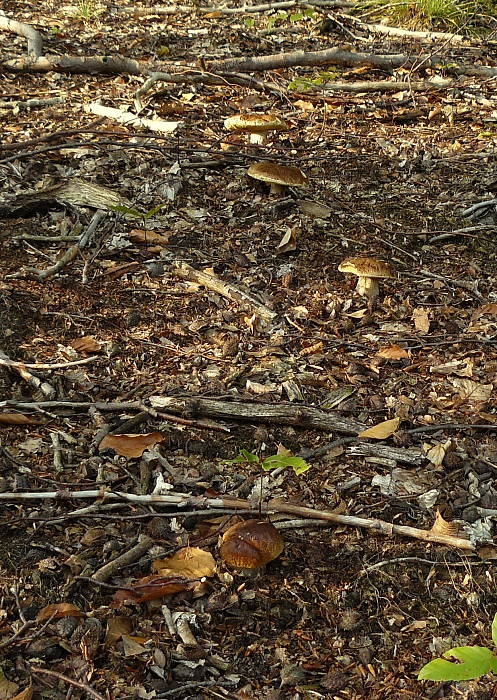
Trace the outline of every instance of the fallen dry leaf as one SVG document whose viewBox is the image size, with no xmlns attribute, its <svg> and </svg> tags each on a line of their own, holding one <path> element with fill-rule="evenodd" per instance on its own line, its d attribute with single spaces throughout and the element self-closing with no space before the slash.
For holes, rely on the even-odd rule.
<svg viewBox="0 0 497 700">
<path fill-rule="evenodd" d="M 40 610 L 36 617 L 37 622 L 44 622 L 50 619 L 58 619 L 68 617 L 85 617 L 85 613 L 84 613 L 72 603 L 62 603 L 53 604 L 46 606 Z"/>
<path fill-rule="evenodd" d="M 137 229 L 134 229 L 129 232 L 128 236 L 130 240 L 134 243 L 138 244 L 151 245 L 159 245 L 166 246 L 169 242 L 169 237 L 165 235 L 153 232 L 153 231 Z"/>
<path fill-rule="evenodd" d="M 378 439 L 384 439 L 390 437 L 398 429 L 401 419 L 397 417 L 396 418 L 382 422 L 372 427 L 365 430 L 358 434 L 358 437 L 364 437 Z"/>
<path fill-rule="evenodd" d="M 428 333 L 430 328 L 430 323 L 428 315 L 425 309 L 421 307 L 417 307 L 419 308 L 414 309 L 412 316 L 416 330 L 422 333 Z"/>
<path fill-rule="evenodd" d="M 119 434 L 115 435 L 109 434 L 99 443 L 99 450 L 101 451 L 108 448 L 112 449 L 121 456 L 132 458 L 141 457 L 143 453 L 147 448 L 163 441 L 165 438 L 159 431 L 145 434 Z"/>
<path fill-rule="evenodd" d="M 276 249 L 277 253 L 281 254 L 295 250 L 297 246 L 296 239 L 295 229 L 287 228 L 286 231 Z"/>
<path fill-rule="evenodd" d="M 437 510 L 435 521 L 433 525 L 430 530 L 432 534 L 440 535 L 457 536 L 459 528 L 455 523 L 452 523 L 445 520 L 440 513 L 441 512 Z"/>
<path fill-rule="evenodd" d="M 17 413 L 0 413 L 0 424 L 11 425 L 21 425 L 25 424 L 38 425 L 43 423 L 43 421 L 37 420 L 23 414 Z"/>
<path fill-rule="evenodd" d="M 171 556 L 165 559 L 156 560 L 152 565 L 154 570 L 158 572 L 161 576 L 166 576 L 172 573 L 179 574 L 186 578 L 201 578 L 205 576 L 211 576 L 215 573 L 216 567 L 216 563 L 211 553 L 195 547 L 186 547 L 181 549 Z"/>
<path fill-rule="evenodd" d="M 88 353 L 99 352 L 102 348 L 101 344 L 96 341 L 92 336 L 86 336 L 79 338 L 77 338 L 69 342 L 69 345 L 75 350 L 80 353 Z"/>
<path fill-rule="evenodd" d="M 455 378 L 450 381 L 457 391 L 461 399 L 471 402 L 485 402 L 489 400 L 493 391 L 493 384 L 479 384 L 479 383 L 468 379 L 460 378 Z"/>
<path fill-rule="evenodd" d="M 196 586 L 197 582 L 188 581 L 178 577 L 165 577 L 157 575 L 150 575 L 132 584 L 126 589 L 118 590 L 114 596 L 113 600 L 116 605 L 120 605 L 127 600 L 131 600 L 137 602 L 145 602 L 158 599 L 182 591 L 190 590 Z"/>
<path fill-rule="evenodd" d="M 104 645 L 107 648 L 114 646 L 116 642 L 120 640 L 123 635 L 129 635 L 133 628 L 133 622 L 130 617 L 122 616 L 117 616 L 110 618 L 107 622 L 107 626 Z"/>
<path fill-rule="evenodd" d="M 409 356 L 408 352 L 403 348 L 397 345 L 390 345 L 380 349 L 377 356 L 388 359 L 397 360 L 408 358 Z"/>
</svg>

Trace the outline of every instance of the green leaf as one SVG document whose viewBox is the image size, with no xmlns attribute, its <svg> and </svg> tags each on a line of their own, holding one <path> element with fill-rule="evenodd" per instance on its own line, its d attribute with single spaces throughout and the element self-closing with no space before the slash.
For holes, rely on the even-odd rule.
<svg viewBox="0 0 497 700">
<path fill-rule="evenodd" d="M 465 647 L 456 647 L 444 653 L 444 657 L 453 657 L 462 663 L 457 663 L 446 661 L 442 659 L 435 659 L 424 666 L 420 671 L 418 675 L 418 680 L 447 681 L 454 681 L 475 679 L 489 672 L 493 665 L 493 654 L 491 650 L 485 647 L 471 646 Z"/>
<path fill-rule="evenodd" d="M 304 15 L 308 17 L 313 18 L 315 15 L 316 14 L 314 10 L 310 8 L 309 8 L 304 11 Z"/>
<path fill-rule="evenodd" d="M 296 22 L 300 21 L 303 17 L 304 16 L 303 13 L 299 12 L 298 12 L 290 15 L 290 21 L 292 22 Z"/>
<path fill-rule="evenodd" d="M 497 612 L 494 616 L 491 629 L 492 639 L 495 645 L 497 646 Z"/>
<path fill-rule="evenodd" d="M 228 464 L 245 463 L 259 463 L 260 461 L 258 456 L 242 448 L 238 456 L 233 459 L 228 460 L 224 460 L 224 463 Z"/>
<path fill-rule="evenodd" d="M 255 19 L 251 18 L 245 18 L 245 20 L 244 21 L 247 27 L 250 28 L 254 27 L 255 23 Z"/>
<path fill-rule="evenodd" d="M 109 208 L 113 211 L 120 213 L 126 214 L 137 218 L 141 218 L 145 215 L 138 210 L 120 205 L 111 205 Z"/>
<path fill-rule="evenodd" d="M 149 219 L 150 218 L 160 211 L 160 210 L 166 206 L 165 202 L 151 209 L 145 213 L 143 215 L 145 219 Z"/>
<path fill-rule="evenodd" d="M 261 466 L 264 471 L 269 471 L 273 469 L 279 468 L 292 467 L 296 475 L 300 475 L 310 469 L 310 465 L 303 459 L 299 457 L 280 455 L 275 455 L 268 457 L 262 462 Z"/>
</svg>

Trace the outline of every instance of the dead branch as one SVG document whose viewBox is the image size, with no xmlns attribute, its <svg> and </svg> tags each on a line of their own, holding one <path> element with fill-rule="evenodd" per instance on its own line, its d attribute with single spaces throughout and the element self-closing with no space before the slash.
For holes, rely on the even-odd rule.
<svg viewBox="0 0 497 700">
<path fill-rule="evenodd" d="M 452 86 L 455 81 L 448 79 L 434 85 L 434 84 L 428 81 L 416 81 L 412 82 L 402 81 L 390 81 L 386 80 L 378 81 L 363 81 L 348 83 L 333 82 L 325 83 L 314 90 L 319 94 L 338 91 L 354 93 L 371 92 L 421 91 L 445 88 Z"/>
<path fill-rule="evenodd" d="M 41 380 L 30 372 L 23 363 L 16 362 L 10 359 L 4 352 L 0 350 L 0 365 L 9 367 L 15 370 L 35 391 L 40 392 L 41 395 L 48 399 L 53 399 L 57 393 L 54 387 L 50 384 Z"/>
<path fill-rule="evenodd" d="M 92 103 L 84 106 L 84 111 L 93 113 L 99 116 L 107 117 L 134 129 L 139 129 L 143 128 L 164 133 L 172 133 L 183 123 L 179 122 L 167 121 L 152 119 L 141 118 L 135 114 L 115 108 L 107 107 L 94 103 Z"/>
<path fill-rule="evenodd" d="M 433 55 L 412 56 L 404 54 L 377 54 L 353 52 L 337 46 L 323 50 L 310 52 L 300 51 L 255 57 L 243 57 L 226 59 L 207 63 L 208 70 L 216 73 L 229 71 L 256 72 L 299 66 L 338 65 L 350 66 L 357 65 L 372 65 L 387 69 L 391 69 L 400 67 L 411 68 L 421 63 L 425 66 L 435 68 L 442 63 L 442 59 Z M 450 68 L 452 73 L 462 74 L 484 75 L 490 77 L 497 75 L 497 68 L 491 67 L 483 67 L 455 66 Z"/>
<path fill-rule="evenodd" d="M 36 58 L 42 55 L 43 48 L 43 42 L 42 35 L 29 25 L 9 18 L 0 10 L 0 28 L 14 33 L 27 39 L 28 46 L 27 50 L 28 56 Z"/>
<path fill-rule="evenodd" d="M 471 37 L 453 33 L 424 31 L 408 30 L 381 24 L 373 24 L 367 23 L 351 15 L 339 15 L 343 21 L 367 33 L 379 34 L 391 36 L 414 38 L 418 40 L 437 41 L 446 41 L 456 43 L 462 43 L 471 44 Z M 335 20 L 335 14 L 332 14 L 331 20 Z"/>
<path fill-rule="evenodd" d="M 83 359 L 72 361 L 57 363 L 25 363 L 21 361 L 14 361 L 0 355 L 0 365 L 11 367 L 15 369 L 23 368 L 39 370 L 49 370 L 60 369 L 78 365 L 87 364 L 95 360 L 95 357 L 88 357 Z"/>
<path fill-rule="evenodd" d="M 436 68 L 444 64 L 444 60 L 434 55 L 413 56 L 406 54 L 379 54 L 354 52 L 338 47 L 333 47 L 325 50 L 310 52 L 301 51 L 254 57 L 244 57 L 206 62 L 207 73 L 204 81 L 211 80 L 213 74 L 259 72 L 299 66 L 312 66 L 335 65 L 347 66 L 370 65 L 390 70 L 398 67 L 413 68 L 420 66 Z M 142 75 L 147 76 L 161 72 L 165 66 L 156 62 L 141 62 L 120 56 L 105 56 L 83 57 L 67 55 L 63 56 L 49 55 L 36 58 L 18 58 L 0 62 L 0 67 L 15 72 L 46 72 L 116 74 Z M 450 66 L 445 65 L 444 70 L 456 75 L 481 76 L 490 78 L 497 76 L 497 67 L 459 65 L 450 63 Z M 186 83 L 190 73 L 182 73 Z"/>
<path fill-rule="evenodd" d="M 82 682 L 66 676 L 58 672 L 38 667 L 31 666 L 30 669 L 33 674 L 43 674 L 51 676 L 68 684 L 82 690 L 87 694 L 98 700 L 106 700 L 106 698 L 96 691 L 90 686 Z"/>
<path fill-rule="evenodd" d="M 0 501 L 9 502 L 37 500 L 98 499 L 116 500 L 157 505 L 162 504 L 166 507 L 175 505 L 179 508 L 190 506 L 210 507 L 214 509 L 221 508 L 229 508 L 250 510 L 254 507 L 249 500 L 229 497 L 219 498 L 209 498 L 171 493 L 164 495 L 139 495 L 115 491 L 93 490 L 91 491 L 80 491 L 24 492 L 0 493 Z M 267 514 L 279 512 L 291 514 L 306 518 L 332 521 L 343 525 L 376 531 L 390 537 L 394 534 L 476 552 L 476 546 L 467 539 L 412 527 L 394 524 L 374 518 L 362 518 L 354 516 L 338 514 L 327 510 L 321 510 L 287 503 L 272 499 L 268 504 L 261 506 L 261 511 Z"/>
<path fill-rule="evenodd" d="M 36 107 L 42 107 L 63 104 L 65 100 L 62 98 L 56 98 L 38 99 L 30 99 L 23 101 L 13 100 L 15 101 L 0 101 L 0 109 L 28 109 Z"/>
<path fill-rule="evenodd" d="M 207 13 L 235 14 L 254 13 L 286 9 L 297 7 L 324 7 L 328 8 L 339 7 L 345 8 L 354 6 L 354 2 L 343 0 L 286 0 L 279 2 L 257 5 L 243 5 L 237 8 L 231 8 L 212 6 L 213 7 L 203 6 L 199 7 L 178 5 L 149 7 L 118 8 L 117 12 L 129 14 L 133 16 L 160 15 L 165 15 L 196 12 Z"/>
<path fill-rule="evenodd" d="M 147 536 L 143 536 L 140 542 L 129 550 L 96 571 L 92 576 L 92 580 L 99 582 L 105 582 L 121 569 L 139 560 L 143 555 L 147 553 L 150 548 L 154 543 L 153 539 Z"/>
<path fill-rule="evenodd" d="M 308 429 L 314 428 L 319 430 L 336 431 L 351 435 L 356 435 L 367 427 L 363 424 L 355 420 L 344 418 L 337 413 L 322 411 L 314 407 L 289 404 L 267 404 L 231 402 L 200 398 L 190 398 L 151 396 L 149 400 L 153 408 L 164 409 L 171 413 L 178 413 L 192 418 L 200 415 L 229 420 L 238 420 L 254 422 L 267 422 L 275 424 L 291 425 Z"/>
<path fill-rule="evenodd" d="M 192 281 L 223 296 L 228 299 L 249 307 L 251 311 L 265 321 L 271 321 L 275 319 L 277 314 L 259 301 L 252 295 L 244 291 L 230 283 L 221 280 L 217 277 L 202 271 L 196 270 L 186 263 L 176 263 L 172 269 L 172 274 L 182 279 Z"/>
</svg>

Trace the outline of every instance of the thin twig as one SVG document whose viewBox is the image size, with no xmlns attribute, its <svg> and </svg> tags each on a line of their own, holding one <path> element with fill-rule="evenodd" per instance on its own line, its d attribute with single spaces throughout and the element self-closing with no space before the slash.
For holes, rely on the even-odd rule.
<svg viewBox="0 0 497 700">
<path fill-rule="evenodd" d="M 63 681 L 84 691 L 89 694 L 97 700 L 107 700 L 107 698 L 99 693 L 90 686 L 84 683 L 68 677 L 55 671 L 33 666 L 29 667 L 33 674 L 42 674 L 51 676 Z"/>
</svg>

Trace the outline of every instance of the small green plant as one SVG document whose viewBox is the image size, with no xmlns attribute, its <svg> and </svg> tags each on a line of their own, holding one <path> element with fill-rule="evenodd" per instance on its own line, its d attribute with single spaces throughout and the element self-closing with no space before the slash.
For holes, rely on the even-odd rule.
<svg viewBox="0 0 497 700">
<path fill-rule="evenodd" d="M 321 86 L 327 82 L 336 81 L 340 73 L 333 71 L 320 72 L 317 77 L 310 79 L 300 78 L 296 78 L 288 84 L 288 89 L 296 91 L 304 92 Z"/>
<path fill-rule="evenodd" d="M 98 20 L 99 16 L 104 12 L 104 9 L 97 0 L 78 0 L 77 5 L 78 10 L 76 16 L 86 22 L 90 22 Z"/>
<path fill-rule="evenodd" d="M 436 659 L 423 666 L 418 675 L 418 680 L 447 681 L 458 681 L 478 678 L 490 672 L 497 674 L 497 657 L 496 652 L 486 647 L 472 646 L 452 648 L 442 655 L 446 658 L 455 658 L 459 663 L 442 659 Z M 491 630 L 493 643 L 497 646 L 497 612 L 493 620 Z"/>
<path fill-rule="evenodd" d="M 252 453 L 244 449 L 242 449 L 237 457 L 230 460 L 226 460 L 226 463 L 234 464 L 235 463 L 256 464 L 264 471 L 270 471 L 274 469 L 281 468 L 291 467 L 296 475 L 301 475 L 312 467 L 302 458 L 293 456 L 289 452 L 285 450 L 278 454 L 261 459 L 258 455 Z"/>
<path fill-rule="evenodd" d="M 139 210 L 120 205 L 113 205 L 108 207 L 113 211 L 124 214 L 131 217 L 143 219 L 147 220 L 151 218 L 161 210 L 167 204 L 161 204 L 145 212 L 140 212 Z"/>
</svg>

